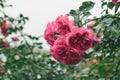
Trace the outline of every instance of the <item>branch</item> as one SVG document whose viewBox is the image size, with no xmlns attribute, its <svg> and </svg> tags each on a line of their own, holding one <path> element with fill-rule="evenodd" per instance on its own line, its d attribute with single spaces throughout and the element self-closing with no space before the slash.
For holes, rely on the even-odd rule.
<svg viewBox="0 0 120 80">
<path fill-rule="evenodd" d="M 109 15 L 106 15 L 96 18 L 91 19 L 84 23 L 82 24 L 84 25 L 89 22 L 95 20 L 103 20 L 105 18 L 118 18 L 116 19 L 120 20 L 120 17 L 108 14 Z"/>
<path fill-rule="evenodd" d="M 116 75 L 118 71 L 118 69 L 120 65 L 120 60 L 119 60 L 116 67 L 114 75 Z"/>
<path fill-rule="evenodd" d="M 116 77 L 120 64 L 120 60 L 119 60 L 115 69 L 115 71 L 113 75 L 110 79 L 112 79 Z"/>
</svg>

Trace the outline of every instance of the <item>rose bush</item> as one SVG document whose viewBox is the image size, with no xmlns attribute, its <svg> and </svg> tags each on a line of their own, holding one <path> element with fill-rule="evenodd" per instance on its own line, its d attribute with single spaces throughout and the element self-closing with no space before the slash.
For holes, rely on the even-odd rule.
<svg viewBox="0 0 120 80">
<path fill-rule="evenodd" d="M 119 60 L 120 54 L 120 14 L 119 10 L 120 4 L 119 0 L 101 0 L 101 7 L 102 9 L 101 16 L 97 17 L 93 17 L 91 16 L 92 14 L 90 10 L 94 7 L 95 3 L 91 1 L 86 1 L 82 3 L 78 9 L 73 10 L 73 9 L 66 15 L 61 15 L 56 18 L 56 20 L 48 23 L 44 34 L 44 37 L 47 42 L 50 46 L 50 51 L 43 51 L 42 44 L 44 44 L 40 42 L 41 38 L 24 33 L 24 27 L 25 23 L 30 19 L 22 14 L 16 17 L 12 17 L 8 15 L 3 11 L 7 9 L 6 8 L 11 6 L 6 3 L 7 0 L 0 0 L 0 13 L 3 15 L 0 15 L 0 80 L 120 80 L 120 58 Z M 69 16 L 74 18 L 71 21 L 69 18 Z"/>
</svg>

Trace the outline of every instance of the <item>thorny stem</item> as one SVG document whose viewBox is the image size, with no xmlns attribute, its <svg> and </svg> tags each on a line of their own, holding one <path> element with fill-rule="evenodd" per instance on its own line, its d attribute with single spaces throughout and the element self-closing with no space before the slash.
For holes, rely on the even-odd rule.
<svg viewBox="0 0 120 80">
<path fill-rule="evenodd" d="M 24 39 L 26 44 L 27 44 L 27 46 L 30 51 L 30 53 L 33 53 L 32 56 L 33 60 L 30 62 L 33 64 L 32 69 L 35 75 L 35 79 L 37 79 L 37 74 L 35 68 L 36 61 L 35 56 L 29 44 L 27 41 L 27 40 L 24 35 L 22 31 L 20 30 L 18 30 L 21 35 Z"/>
<path fill-rule="evenodd" d="M 117 76 L 115 75 L 117 75 L 120 64 L 120 60 L 119 60 L 115 69 L 114 73 L 111 77 L 111 79 L 115 77 Z"/>
<path fill-rule="evenodd" d="M 84 25 L 89 22 L 95 20 L 100 20 L 98 19 L 103 20 L 105 18 L 115 18 L 120 19 L 120 17 L 109 15 L 105 15 L 103 16 L 99 17 L 101 18 L 95 18 L 88 21 L 82 24 Z"/>
<path fill-rule="evenodd" d="M 114 75 L 116 75 L 118 71 L 120 64 L 120 60 L 119 60 L 116 67 Z"/>
</svg>

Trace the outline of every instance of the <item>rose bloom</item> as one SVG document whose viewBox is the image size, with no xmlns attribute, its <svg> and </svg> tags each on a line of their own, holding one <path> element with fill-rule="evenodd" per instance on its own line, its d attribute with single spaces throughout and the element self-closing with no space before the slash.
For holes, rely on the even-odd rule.
<svg viewBox="0 0 120 80">
<path fill-rule="evenodd" d="M 18 37 L 12 37 L 11 39 L 14 41 L 19 41 Z"/>
<path fill-rule="evenodd" d="M 54 59 L 64 64 L 71 65 L 73 65 L 78 64 L 83 57 L 84 56 L 84 52 L 71 47 L 67 45 L 66 40 L 66 36 L 62 36 L 58 38 L 55 42 L 53 46 L 51 46 L 50 53 Z"/>
<path fill-rule="evenodd" d="M 75 31 L 69 34 L 68 33 L 67 41 L 68 45 L 75 48 L 80 50 L 83 51 L 87 50 L 88 49 L 92 46 L 93 42 L 93 39 L 92 34 L 88 29 L 84 28 L 79 28 L 78 31 L 77 29 L 75 33 Z"/>
<path fill-rule="evenodd" d="M 58 27 L 56 23 L 56 22 L 53 21 L 53 22 L 47 24 L 47 28 L 45 29 L 44 36 L 45 40 L 47 40 L 48 44 L 53 45 L 54 42 L 57 38 L 57 27 Z M 59 34 L 58 33 L 58 35 L 59 35 Z"/>
<path fill-rule="evenodd" d="M 2 22 L 0 26 L 0 34 L 5 35 L 3 36 L 7 36 L 7 30 L 10 28 L 11 24 L 4 22 Z"/>
<path fill-rule="evenodd" d="M 48 44 L 53 45 L 55 40 L 59 37 L 59 36 L 64 35 L 70 32 L 71 32 L 71 26 L 73 26 L 73 21 L 71 21 L 69 20 L 67 15 L 61 15 L 57 17 L 56 21 L 54 21 L 50 23 L 48 23 L 44 33 L 44 37 L 46 41 L 47 39 Z"/>
<path fill-rule="evenodd" d="M 73 21 L 70 21 L 67 15 L 61 15 L 57 17 L 56 22 L 58 24 L 58 28 L 57 31 L 62 35 L 64 35 L 68 33 L 69 32 L 71 32 L 71 29 L 70 29 L 73 24 Z"/>
<path fill-rule="evenodd" d="M 93 46 L 97 43 L 101 42 L 101 39 L 97 38 L 95 32 L 94 34 L 93 30 L 82 27 L 83 28 L 73 27 L 72 32 L 68 34 L 67 35 L 67 39 L 66 37 L 67 41 L 67 44 L 72 47 L 78 49 L 82 51 L 88 50 L 89 48 Z"/>
<path fill-rule="evenodd" d="M 117 0 L 112 0 L 112 3 L 115 4 L 119 1 Z"/>
</svg>

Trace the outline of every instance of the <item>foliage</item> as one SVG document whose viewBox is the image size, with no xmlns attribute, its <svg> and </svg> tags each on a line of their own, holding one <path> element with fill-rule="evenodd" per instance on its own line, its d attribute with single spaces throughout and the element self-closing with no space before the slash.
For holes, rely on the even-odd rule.
<svg viewBox="0 0 120 80">
<path fill-rule="evenodd" d="M 87 51 L 86 52 L 84 57 L 79 64 L 72 66 L 65 65 L 55 61 L 50 55 L 48 51 L 43 51 L 42 46 L 42 42 L 39 41 L 40 37 L 33 36 L 25 33 L 23 32 L 24 28 L 24 26 L 29 19 L 29 18 L 25 16 L 21 13 L 17 18 L 11 17 L 4 12 L 4 11 L 7 7 L 11 7 L 11 5 L 6 4 L 6 0 L 0 0 L 0 11 L 3 15 L 0 15 L 0 25 L 6 24 L 10 24 L 8 28 L 4 27 L 4 34 L 6 35 L 0 34 L 0 36 L 2 36 L 0 39 L 0 80 L 119 80 L 120 78 L 120 58 L 119 60 L 120 54 L 120 14 L 119 10 L 120 2 L 118 2 L 115 4 L 109 1 L 103 0 L 101 2 L 101 7 L 103 11 L 101 13 L 101 17 L 96 17 L 90 18 L 91 14 L 90 11 L 94 6 L 95 2 L 89 1 L 83 2 L 81 6 L 77 9 L 76 10 L 72 10 L 69 12 L 69 16 L 73 16 L 75 25 L 80 26 L 78 27 L 84 26 L 87 22 L 95 20 L 96 22 L 95 26 L 93 28 L 99 38 L 100 37 L 103 41 Z M 110 13 L 109 10 L 114 10 L 114 13 Z"/>
</svg>

